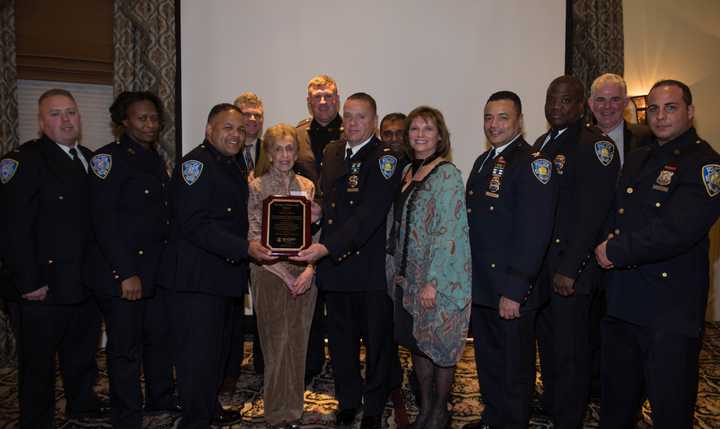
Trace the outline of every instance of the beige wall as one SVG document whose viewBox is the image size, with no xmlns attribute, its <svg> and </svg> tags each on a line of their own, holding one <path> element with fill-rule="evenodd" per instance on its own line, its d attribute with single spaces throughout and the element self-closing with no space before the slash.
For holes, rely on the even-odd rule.
<svg viewBox="0 0 720 429">
<path fill-rule="evenodd" d="M 630 95 L 646 94 L 655 81 L 665 78 L 679 79 L 689 85 L 692 91 L 696 110 L 696 126 L 700 135 L 710 143 L 716 150 L 720 149 L 720 0 L 624 0 L 625 74 Z M 713 279 L 707 315 L 709 320 L 720 320 L 720 226 L 716 225 L 712 232 L 711 258 Z"/>
</svg>

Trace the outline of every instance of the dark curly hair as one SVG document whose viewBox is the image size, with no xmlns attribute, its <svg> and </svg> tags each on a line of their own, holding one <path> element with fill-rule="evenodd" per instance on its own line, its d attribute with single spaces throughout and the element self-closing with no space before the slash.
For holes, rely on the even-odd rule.
<svg viewBox="0 0 720 429">
<path fill-rule="evenodd" d="M 111 119 L 114 125 L 119 128 L 123 128 L 123 122 L 127 117 L 127 113 L 130 106 L 136 102 L 145 101 L 151 102 L 155 107 L 158 113 L 160 120 L 160 127 L 162 128 L 164 124 L 165 115 L 162 103 L 158 96 L 148 91 L 124 91 L 118 95 L 110 107 L 109 111 L 111 115 Z"/>
</svg>

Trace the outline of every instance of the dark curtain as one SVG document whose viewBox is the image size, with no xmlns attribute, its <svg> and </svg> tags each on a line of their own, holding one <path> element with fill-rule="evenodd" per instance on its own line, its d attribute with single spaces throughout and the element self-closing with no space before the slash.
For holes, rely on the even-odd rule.
<svg viewBox="0 0 720 429">
<path fill-rule="evenodd" d="M 116 96 L 123 91 L 150 91 L 158 95 L 163 103 L 165 111 L 165 126 L 160 135 L 159 150 L 170 171 L 174 165 L 176 154 L 176 122 L 175 115 L 176 53 L 175 0 L 114 0 L 114 25 L 113 33 L 114 53 L 114 92 Z"/>
<path fill-rule="evenodd" d="M 624 72 L 624 45 L 622 0 L 567 0 L 566 57 L 565 73 L 577 77 L 584 85 L 588 93 L 593 80 L 604 73 L 614 73 L 622 76 Z"/>
<path fill-rule="evenodd" d="M 18 111 L 16 90 L 17 86 L 16 65 L 15 18 L 15 0 L 0 0 L 0 156 L 1 156 L 18 146 Z M 14 366 L 16 354 L 16 342 L 12 332 L 8 315 L 5 307 L 6 303 L 0 298 L 0 368 Z M 1 289 L 6 285 L 0 285 Z M 0 271 L 2 263 L 0 260 Z"/>
</svg>

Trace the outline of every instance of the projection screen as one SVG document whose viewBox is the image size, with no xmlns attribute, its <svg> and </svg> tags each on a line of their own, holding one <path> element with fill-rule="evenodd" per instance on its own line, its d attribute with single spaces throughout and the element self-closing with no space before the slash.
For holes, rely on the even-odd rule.
<svg viewBox="0 0 720 429">
<path fill-rule="evenodd" d="M 263 99 L 265 110 L 265 128 L 280 122 L 294 124 L 308 116 L 306 101 L 308 79 L 317 74 L 328 74 L 337 80 L 341 99 L 357 91 L 369 92 L 377 101 L 380 116 L 395 111 L 408 112 L 419 105 L 426 104 L 439 108 L 444 114 L 450 130 L 454 161 L 466 176 L 476 156 L 486 148 L 482 116 L 485 101 L 492 92 L 507 89 L 517 92 L 523 103 L 526 139 L 530 142 L 546 130 L 543 108 L 545 91 L 549 82 L 564 71 L 565 0 L 366 0 L 361 2 L 301 0 L 181 0 L 182 145 L 184 154 L 202 141 L 207 114 L 211 106 L 220 102 L 231 102 L 240 92 L 253 91 Z"/>
</svg>

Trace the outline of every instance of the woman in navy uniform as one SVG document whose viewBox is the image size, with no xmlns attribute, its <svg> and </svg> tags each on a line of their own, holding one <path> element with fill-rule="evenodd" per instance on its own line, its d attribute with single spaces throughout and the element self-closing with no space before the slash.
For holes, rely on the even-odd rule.
<svg viewBox="0 0 720 429">
<path fill-rule="evenodd" d="M 145 374 L 145 407 L 147 411 L 176 411 L 177 404 L 173 394 L 172 369 L 168 343 L 169 329 L 162 296 L 154 288 L 160 257 L 167 241 L 169 217 L 167 191 L 168 176 L 165 165 L 156 148 L 163 121 L 163 107 L 157 96 L 148 92 L 122 92 L 110 107 L 111 117 L 120 134 L 120 139 L 99 149 L 90 161 L 91 170 L 91 206 L 94 229 L 97 239 L 97 249 L 88 257 L 88 273 L 106 322 L 108 363 L 113 428 L 142 428 L 143 404 L 140 383 L 141 364 Z"/>
</svg>

